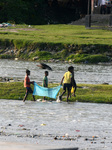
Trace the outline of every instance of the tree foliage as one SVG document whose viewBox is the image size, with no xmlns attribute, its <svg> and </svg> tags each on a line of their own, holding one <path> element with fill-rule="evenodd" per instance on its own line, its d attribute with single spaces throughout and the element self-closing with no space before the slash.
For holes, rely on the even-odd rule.
<svg viewBox="0 0 112 150">
<path fill-rule="evenodd" d="M 85 0 L 85 2 L 84 4 L 84 0 L 69 0 L 69 3 L 66 3 L 66 5 L 62 5 L 60 6 L 59 2 L 56 0 L 52 0 L 51 6 L 49 3 L 49 0 L 0 0 L 0 22 L 12 22 L 18 24 L 22 23 L 31 24 L 38 24 L 57 23 L 67 23 L 71 21 L 71 20 L 75 20 L 79 18 L 81 13 L 86 13 L 87 2 L 86 1 L 88 0 Z"/>
</svg>

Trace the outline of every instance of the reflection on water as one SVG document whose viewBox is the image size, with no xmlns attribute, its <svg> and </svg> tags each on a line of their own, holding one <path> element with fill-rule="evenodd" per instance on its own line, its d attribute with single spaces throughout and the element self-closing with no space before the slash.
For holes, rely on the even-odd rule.
<svg viewBox="0 0 112 150">
<path fill-rule="evenodd" d="M 67 71 L 68 67 L 68 66 L 72 65 L 74 66 L 75 74 L 75 78 L 77 82 L 78 83 L 101 84 L 105 82 L 111 84 L 112 84 L 112 75 L 111 77 L 112 70 L 112 66 L 102 65 L 95 65 L 77 64 L 73 64 L 55 63 L 46 63 L 49 65 L 53 68 L 53 71 L 49 71 L 49 81 L 52 82 L 56 83 L 60 83 L 62 77 L 65 72 Z M 37 82 L 42 82 L 43 77 L 44 75 L 44 71 L 46 70 L 43 70 L 37 67 L 37 62 L 20 61 L 8 60 L 4 60 L 0 59 L 0 77 L 16 77 L 22 79 L 24 79 L 25 74 L 25 70 L 27 69 L 31 70 L 31 80 L 35 80 Z"/>
<path fill-rule="evenodd" d="M 33 143 L 46 144 L 56 145 L 64 145 L 65 147 L 69 145 L 72 146 L 84 148 L 96 147 L 100 147 L 101 148 L 96 150 L 100 150 L 104 148 L 104 144 L 100 143 L 104 141 L 105 141 L 105 145 L 110 148 L 111 147 L 112 131 L 112 105 L 101 104 L 79 103 L 69 103 L 71 104 L 66 103 L 46 102 L 47 103 L 37 102 L 29 102 L 27 101 L 24 103 L 21 101 L 4 100 L 0 100 L 0 127 L 2 132 L 1 133 L 0 140 L 8 140 Z M 54 140 L 55 136 L 64 138 L 63 137 L 65 136 L 74 138 L 74 140 Z M 91 144 L 91 140 L 94 135 L 98 138 L 94 139 L 95 144 Z M 88 140 L 84 139 L 88 138 Z"/>
</svg>

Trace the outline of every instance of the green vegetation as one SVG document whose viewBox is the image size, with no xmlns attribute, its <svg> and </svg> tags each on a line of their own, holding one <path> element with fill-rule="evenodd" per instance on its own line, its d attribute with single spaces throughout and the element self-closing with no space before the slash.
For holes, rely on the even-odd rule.
<svg viewBox="0 0 112 150">
<path fill-rule="evenodd" d="M 38 45 L 43 43 L 45 45 L 49 44 L 53 46 L 53 44 L 71 44 L 68 46 L 72 46 L 72 44 L 75 44 L 76 48 L 78 45 L 81 49 L 81 45 L 98 45 L 99 47 L 98 51 L 102 49 L 102 45 L 112 45 L 111 40 L 112 40 L 111 31 L 107 30 L 97 29 L 91 29 L 89 30 L 85 29 L 85 26 L 67 25 L 63 25 L 59 24 L 61 25 L 39 25 L 33 26 L 30 28 L 28 28 L 28 26 L 21 25 L 17 25 L 14 27 L 9 27 L 8 29 L 0 28 L 0 41 L 4 44 L 2 45 L 7 45 L 11 43 L 15 45 L 18 49 L 22 47 L 27 46 L 31 44 L 38 43 Z"/>
<path fill-rule="evenodd" d="M 9 59 L 13 58 L 13 56 L 6 54 L 2 54 L 4 55 L 0 55 L 0 59 Z"/>
<path fill-rule="evenodd" d="M 96 85 L 84 84 L 80 84 L 78 89 L 76 93 L 76 98 L 73 98 L 73 100 L 70 101 L 74 101 L 74 99 L 77 100 L 80 102 L 86 102 L 101 103 L 110 103 L 111 105 L 112 101 L 112 94 L 111 96 L 112 85 Z"/>
<path fill-rule="evenodd" d="M 69 4 L 67 1 L 63 0 L 63 3 L 60 4 L 60 0 L 0 0 L 0 23 L 5 22 L 7 22 L 19 24 L 23 23 L 28 24 L 46 24 L 51 23 L 49 24 L 64 23 L 68 23 L 81 17 L 79 16 L 81 15 L 86 14 L 87 8 L 87 0 L 83 1 L 81 0 L 77 0 L 73 1 L 69 0 Z"/>
<path fill-rule="evenodd" d="M 64 60 L 76 63 L 84 63 L 86 62 L 90 63 L 107 62 L 111 61 L 112 53 L 112 40 L 111 31 L 107 30 L 98 29 L 94 29 L 86 30 L 84 26 L 62 25 L 38 25 L 29 27 L 26 25 L 17 25 L 14 27 L 4 28 L 0 28 L 0 58 L 16 58 L 28 60 L 48 60 L 53 59 Z"/>
<path fill-rule="evenodd" d="M 112 101 L 112 95 L 111 93 L 112 89 L 112 85 L 98 85 L 82 84 L 78 84 L 78 87 L 76 93 L 76 97 L 71 97 L 70 100 L 72 102 L 78 101 L 81 102 L 85 102 L 102 103 L 110 103 L 111 105 Z M 3 99 L 9 99 L 18 100 L 22 100 L 25 94 L 25 88 L 23 86 L 23 82 L 10 82 L 8 83 L 0 83 L 0 98 Z M 32 100 L 32 98 L 31 94 L 29 94 L 28 99 L 28 100 Z M 56 86 L 56 84 L 50 84 L 50 87 Z M 63 101 L 66 101 L 66 99 L 67 98 L 63 97 Z M 38 96 L 36 96 L 36 99 L 41 98 Z M 59 91 L 62 92 L 62 89 Z M 32 87 L 33 89 L 33 86 Z M 49 101 L 49 98 L 48 99 Z"/>
<path fill-rule="evenodd" d="M 67 59 L 67 60 L 71 60 L 72 59 L 74 63 L 78 63 L 82 62 L 87 63 L 92 63 L 90 64 L 94 63 L 98 63 L 100 59 L 100 62 L 109 62 L 110 59 L 108 59 L 110 58 L 102 54 L 96 54 L 98 55 L 94 54 L 96 55 L 84 54 L 79 54 L 75 55 L 74 54 L 70 55 Z"/>
</svg>

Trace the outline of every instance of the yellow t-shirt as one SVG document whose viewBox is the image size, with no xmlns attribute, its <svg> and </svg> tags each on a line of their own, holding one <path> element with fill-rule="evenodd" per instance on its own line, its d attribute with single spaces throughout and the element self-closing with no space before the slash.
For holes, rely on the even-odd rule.
<svg viewBox="0 0 112 150">
<path fill-rule="evenodd" d="M 70 84 L 71 83 L 72 73 L 69 71 L 65 73 L 64 76 L 64 82 L 62 83 L 66 83 Z"/>
</svg>

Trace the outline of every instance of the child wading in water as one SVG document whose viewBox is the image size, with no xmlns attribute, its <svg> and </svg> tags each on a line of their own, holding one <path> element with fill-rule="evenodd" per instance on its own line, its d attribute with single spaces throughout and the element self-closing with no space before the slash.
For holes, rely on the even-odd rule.
<svg viewBox="0 0 112 150">
<path fill-rule="evenodd" d="M 48 87 L 48 80 L 47 75 L 48 77 L 48 71 L 45 71 L 45 75 L 43 79 L 43 87 Z M 45 100 L 45 96 L 43 99 L 43 103 Z"/>
<path fill-rule="evenodd" d="M 66 93 L 66 88 L 67 90 L 67 101 L 68 103 L 68 99 L 70 95 L 71 91 L 71 85 L 73 85 L 73 83 L 71 82 L 73 82 L 72 78 L 72 74 L 74 69 L 73 66 L 69 66 L 71 67 L 68 67 L 68 72 L 65 73 L 61 81 L 61 86 L 63 82 L 64 83 L 63 87 L 64 92 L 63 90 L 63 92 L 59 97 L 60 100 L 62 100 L 62 96 Z M 64 79 L 64 82 L 63 81 Z"/>
<path fill-rule="evenodd" d="M 34 84 L 34 81 L 30 82 L 30 77 L 29 79 L 30 73 L 30 72 L 27 68 L 26 73 L 26 75 L 24 81 L 24 87 L 26 87 L 26 92 L 25 96 L 23 100 L 24 103 L 29 93 L 33 94 L 33 92 L 30 86 L 30 84 Z M 34 95 L 32 95 L 33 97 L 34 102 L 35 100 L 35 99 Z"/>
</svg>

